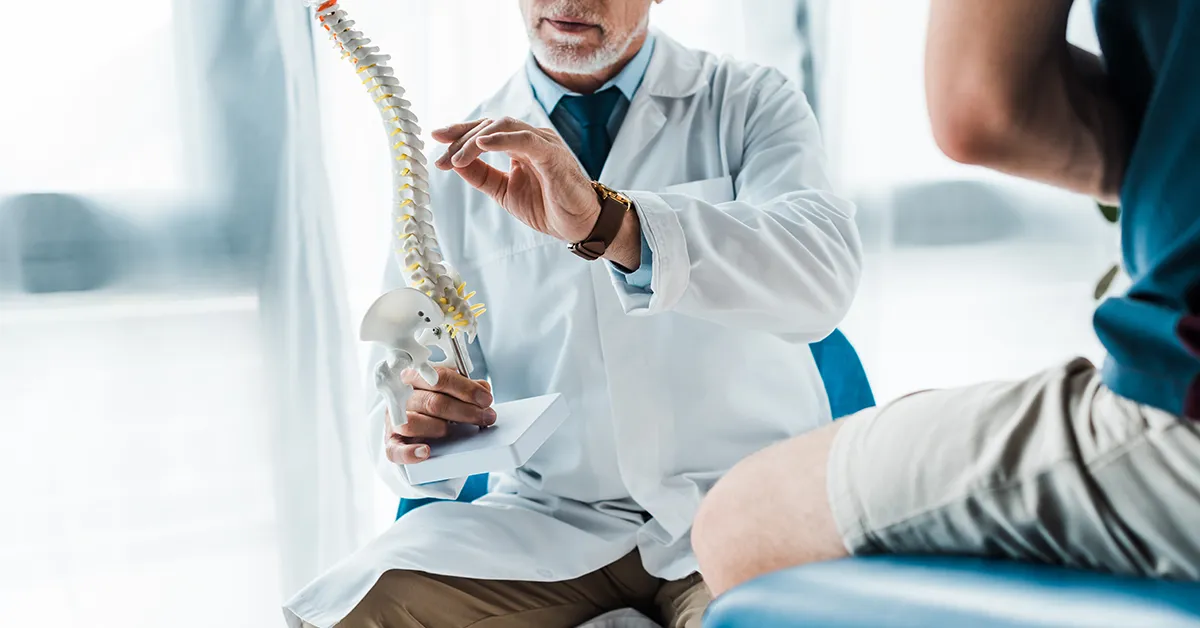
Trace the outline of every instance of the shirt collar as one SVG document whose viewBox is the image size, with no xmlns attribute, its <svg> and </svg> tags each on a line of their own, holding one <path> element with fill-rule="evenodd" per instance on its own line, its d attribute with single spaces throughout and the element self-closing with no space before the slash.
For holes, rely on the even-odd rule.
<svg viewBox="0 0 1200 628">
<path fill-rule="evenodd" d="M 630 102 L 643 80 L 652 57 L 655 40 L 654 33 L 650 32 L 641 48 L 619 73 L 603 85 L 598 91 L 615 86 Z M 527 75 L 536 99 L 548 115 L 552 113 L 563 96 L 576 96 L 581 95 L 565 88 L 546 75 L 536 62 L 531 53 L 526 60 Z"/>
</svg>

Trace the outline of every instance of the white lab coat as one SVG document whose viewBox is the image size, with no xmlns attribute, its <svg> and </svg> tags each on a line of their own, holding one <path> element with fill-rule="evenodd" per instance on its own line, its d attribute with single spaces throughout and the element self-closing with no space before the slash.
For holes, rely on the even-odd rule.
<svg viewBox="0 0 1200 628">
<path fill-rule="evenodd" d="M 409 569 L 475 578 L 550 581 L 579 577 L 638 548 L 648 572 L 666 579 L 683 578 L 698 569 L 688 538 L 691 522 L 703 495 L 737 461 L 766 446 L 831 421 L 829 406 L 808 345 L 833 331 L 851 304 L 860 278 L 861 253 L 852 204 L 830 192 L 817 123 L 801 91 L 774 70 L 689 49 L 660 33 L 653 58 L 616 139 L 599 180 L 633 198 L 653 257 L 651 290 L 632 288 L 606 261 L 586 262 L 567 251 L 566 244 L 528 228 L 452 174 L 436 171 L 432 182 L 435 222 L 444 252 L 487 308 L 473 350 L 477 376 L 490 376 L 497 402 L 556 392 L 568 403 L 570 417 L 521 470 L 492 476 L 491 493 L 473 503 L 434 503 L 411 512 L 366 546 L 302 590 L 285 606 L 290 621 L 329 627 L 348 613 L 387 569 Z M 472 113 L 472 118 L 510 116 L 551 128 L 522 68 L 501 91 Z M 388 461 L 379 458 L 380 474 L 400 497 L 456 497 L 462 480 L 411 487 Z M 387 288 L 404 285 L 392 263 Z M 504 155 L 489 154 L 489 162 L 507 169 Z"/>
</svg>

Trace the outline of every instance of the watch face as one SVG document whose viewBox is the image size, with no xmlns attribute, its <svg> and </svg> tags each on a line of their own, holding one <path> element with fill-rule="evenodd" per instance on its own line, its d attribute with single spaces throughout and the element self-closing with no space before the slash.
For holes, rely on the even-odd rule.
<svg viewBox="0 0 1200 628">
<path fill-rule="evenodd" d="M 594 182 L 594 185 L 599 193 L 600 192 L 602 196 L 616 200 L 627 205 L 632 202 L 622 194 L 598 182 Z"/>
</svg>

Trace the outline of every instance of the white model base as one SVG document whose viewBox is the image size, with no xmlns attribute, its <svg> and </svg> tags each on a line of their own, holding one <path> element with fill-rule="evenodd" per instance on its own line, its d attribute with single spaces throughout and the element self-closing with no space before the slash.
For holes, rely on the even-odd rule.
<svg viewBox="0 0 1200 628">
<path fill-rule="evenodd" d="M 498 417 L 493 426 L 483 429 L 465 423 L 453 426 L 450 436 L 431 443 L 431 457 L 425 461 L 401 467 L 411 485 L 416 485 L 490 472 L 512 470 L 526 463 L 568 416 L 567 407 L 560 394 L 550 394 L 493 405 Z"/>
</svg>

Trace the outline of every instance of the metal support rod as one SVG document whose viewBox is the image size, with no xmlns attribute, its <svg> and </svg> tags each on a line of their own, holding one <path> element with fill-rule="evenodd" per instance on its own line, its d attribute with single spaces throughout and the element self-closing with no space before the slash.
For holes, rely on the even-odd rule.
<svg viewBox="0 0 1200 628">
<path fill-rule="evenodd" d="M 457 369 L 461 375 L 469 379 L 470 375 L 464 356 L 464 351 L 460 344 L 461 334 L 457 334 L 451 337 L 451 344 Z"/>
</svg>

